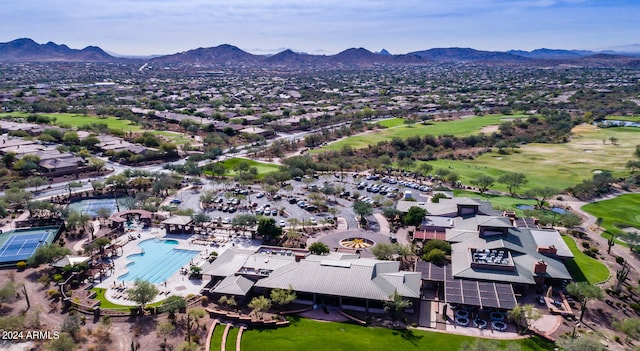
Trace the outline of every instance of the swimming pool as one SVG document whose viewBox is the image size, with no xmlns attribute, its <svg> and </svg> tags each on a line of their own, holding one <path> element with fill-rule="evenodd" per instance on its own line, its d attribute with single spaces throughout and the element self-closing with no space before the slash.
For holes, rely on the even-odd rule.
<svg viewBox="0 0 640 351">
<path fill-rule="evenodd" d="M 134 281 L 137 279 L 148 281 L 154 284 L 159 284 L 163 282 L 191 260 L 191 259 L 200 252 L 190 250 L 176 249 L 178 242 L 174 240 L 168 240 L 148 239 L 138 244 L 143 253 L 134 254 L 126 257 L 131 261 L 127 266 L 128 272 L 118 277 L 119 281 Z"/>
</svg>

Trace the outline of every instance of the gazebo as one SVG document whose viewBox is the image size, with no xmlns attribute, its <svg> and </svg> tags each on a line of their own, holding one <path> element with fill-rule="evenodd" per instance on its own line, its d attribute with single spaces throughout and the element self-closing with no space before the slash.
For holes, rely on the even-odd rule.
<svg viewBox="0 0 640 351">
<path fill-rule="evenodd" d="M 152 212 L 144 210 L 128 210 L 126 211 L 118 212 L 111 215 L 108 219 L 112 222 L 111 227 L 115 229 L 116 228 L 124 232 L 124 226 L 131 217 L 134 217 L 142 223 L 143 227 L 148 227 L 151 225 L 153 214 Z"/>
<path fill-rule="evenodd" d="M 195 228 L 191 225 L 194 220 L 189 216 L 185 216 L 175 215 L 161 222 L 165 227 L 166 233 L 177 234 L 193 234 Z"/>
</svg>

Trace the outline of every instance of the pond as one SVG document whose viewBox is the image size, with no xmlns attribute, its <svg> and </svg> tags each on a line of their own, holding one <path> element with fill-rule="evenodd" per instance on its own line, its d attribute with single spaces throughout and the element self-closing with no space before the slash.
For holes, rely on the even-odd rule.
<svg viewBox="0 0 640 351">
<path fill-rule="evenodd" d="M 640 127 L 640 123 L 638 122 L 627 121 L 617 120 L 603 120 L 605 121 L 594 122 L 594 125 L 598 125 L 597 126 L 601 125 L 607 127 Z"/>
<path fill-rule="evenodd" d="M 521 210 L 533 210 L 534 208 L 533 206 L 524 204 L 519 204 L 515 205 L 515 207 Z"/>
</svg>

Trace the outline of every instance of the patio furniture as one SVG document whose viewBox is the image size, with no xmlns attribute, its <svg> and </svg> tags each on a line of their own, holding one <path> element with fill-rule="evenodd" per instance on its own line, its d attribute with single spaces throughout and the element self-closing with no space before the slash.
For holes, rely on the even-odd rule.
<svg viewBox="0 0 640 351">
<path fill-rule="evenodd" d="M 467 326 L 469 323 L 469 319 L 465 317 L 456 317 L 456 319 L 455 320 L 457 324 L 463 326 Z"/>
<path fill-rule="evenodd" d="M 473 322 L 476 327 L 482 329 L 486 328 L 488 322 L 482 319 L 476 318 Z"/>
<path fill-rule="evenodd" d="M 499 331 L 505 331 L 507 327 L 507 324 L 501 321 L 493 321 L 491 324 L 493 329 Z"/>
</svg>

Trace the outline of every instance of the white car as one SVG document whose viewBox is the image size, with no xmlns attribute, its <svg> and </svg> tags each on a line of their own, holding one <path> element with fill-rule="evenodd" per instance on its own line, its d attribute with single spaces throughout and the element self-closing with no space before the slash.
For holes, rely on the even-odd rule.
<svg viewBox="0 0 640 351">
<path fill-rule="evenodd" d="M 280 220 L 279 222 L 279 226 L 281 227 L 285 227 L 285 222 L 284 220 Z"/>
</svg>

